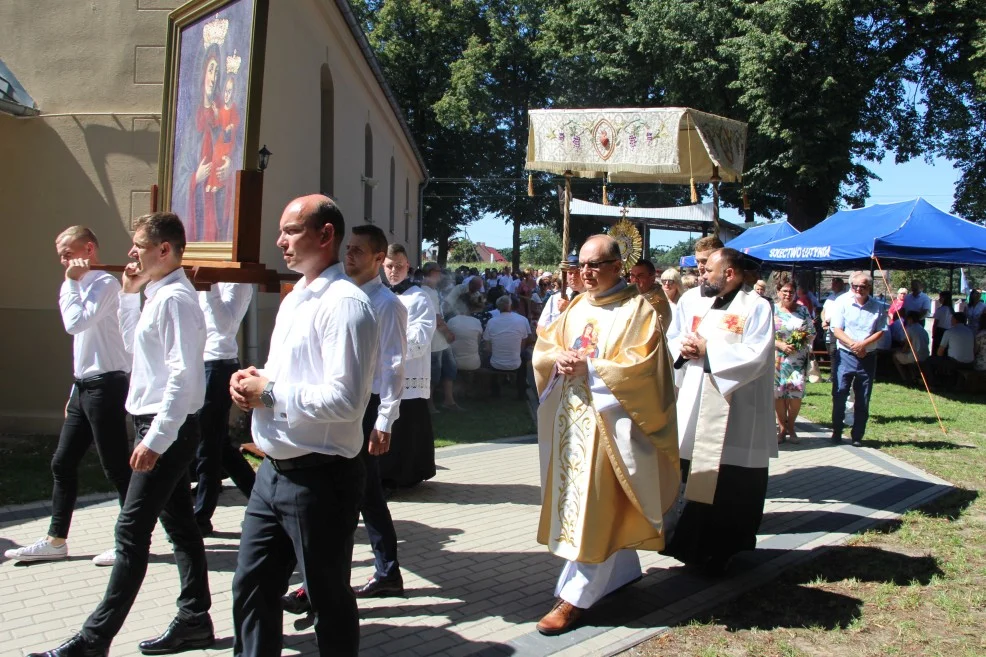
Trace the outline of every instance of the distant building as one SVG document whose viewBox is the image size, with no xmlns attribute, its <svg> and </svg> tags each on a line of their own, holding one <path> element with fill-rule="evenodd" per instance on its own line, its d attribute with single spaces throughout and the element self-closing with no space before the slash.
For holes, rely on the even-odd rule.
<svg viewBox="0 0 986 657">
<path fill-rule="evenodd" d="M 482 242 L 478 242 L 476 245 L 476 251 L 478 259 L 481 262 L 495 264 L 501 263 L 506 264 L 509 262 L 495 248 L 489 247 Z"/>
<path fill-rule="evenodd" d="M 88 224 L 99 236 L 103 261 L 113 264 L 126 263 L 132 218 L 149 212 L 151 188 L 157 181 L 168 13 L 184 0 L 49 0 L 45 2 L 0 2 L 0 146 L 0 177 L 6 238 L 0 244 L 0 271 L 9 284 L 0 289 L 0 342 L 5 346 L 0 391 L 0 432 L 57 432 L 71 381 L 71 340 L 62 327 L 56 299 L 63 275 L 54 251 L 55 234 L 72 224 Z M 415 260 L 421 241 L 418 213 L 419 186 L 426 177 L 425 165 L 347 0 L 272 0 L 269 9 L 259 142 L 273 152 L 263 188 L 261 260 L 286 273 L 276 241 L 278 220 L 286 203 L 295 196 L 322 191 L 336 198 L 350 226 L 368 221 L 381 227 L 391 242 L 405 244 Z M 257 333 L 243 336 L 251 359 L 264 359 L 279 297 L 261 294 L 254 314 Z"/>
</svg>

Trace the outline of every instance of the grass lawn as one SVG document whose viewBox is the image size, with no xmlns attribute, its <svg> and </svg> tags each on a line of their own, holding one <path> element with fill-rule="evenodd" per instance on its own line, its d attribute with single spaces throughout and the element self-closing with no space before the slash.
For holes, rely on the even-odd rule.
<svg viewBox="0 0 986 657">
<path fill-rule="evenodd" d="M 526 402 L 519 401 L 505 393 L 503 397 L 495 399 L 491 398 L 457 400 L 463 411 L 449 411 L 439 408 L 439 413 L 432 415 L 436 447 L 442 447 L 456 444 L 478 442 L 499 438 L 505 438 L 536 433 L 536 427 Z"/>
<path fill-rule="evenodd" d="M 986 497 L 980 493 L 986 486 L 986 407 L 983 395 L 953 394 L 935 397 L 949 433 L 941 434 L 926 392 L 890 383 L 878 383 L 874 390 L 865 443 L 954 483 L 958 490 L 921 509 L 906 513 L 901 520 L 854 537 L 847 546 L 830 550 L 817 559 L 786 572 L 777 579 L 628 652 L 634 656 L 693 655 L 704 657 L 795 657 L 819 655 L 834 657 L 890 655 L 961 657 L 986 656 Z M 831 416 L 830 384 L 811 384 L 801 413 L 806 418 L 827 426 Z"/>
<path fill-rule="evenodd" d="M 58 438 L 51 436 L 32 436 L 24 437 L 2 435 L 0 441 L 0 505 L 16 504 L 42 500 L 50 500 L 52 489 L 51 459 L 57 446 Z M 113 487 L 105 476 L 93 446 L 86 454 L 80 468 L 80 494 L 111 491 Z"/>
<path fill-rule="evenodd" d="M 432 416 L 436 447 L 524 435 L 535 433 L 536 429 L 526 402 L 516 401 L 511 396 L 498 399 L 469 399 L 458 401 L 464 412 L 442 411 Z M 57 437 L 41 436 L 22 437 L 0 436 L 0 506 L 42 500 L 50 500 L 52 487 L 50 461 L 57 445 Z M 80 494 L 113 491 L 112 486 L 104 475 L 94 448 L 90 448 L 83 460 L 80 471 Z M 260 460 L 247 456 L 254 468 L 259 467 Z"/>
</svg>

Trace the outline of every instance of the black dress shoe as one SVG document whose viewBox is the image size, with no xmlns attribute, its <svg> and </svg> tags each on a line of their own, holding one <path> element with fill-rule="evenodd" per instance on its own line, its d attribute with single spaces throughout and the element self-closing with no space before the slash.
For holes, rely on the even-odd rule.
<svg viewBox="0 0 986 657">
<path fill-rule="evenodd" d="M 58 647 L 48 651 L 37 653 L 30 653 L 27 657 L 106 657 L 108 654 L 108 646 L 104 645 L 98 645 L 90 642 L 80 634 L 77 634 Z"/>
<path fill-rule="evenodd" d="M 208 648 L 215 642 L 212 620 L 207 617 L 199 621 L 192 621 L 175 618 L 161 636 L 141 642 L 138 647 L 141 652 L 146 655 L 172 654 L 188 650 Z"/>
<path fill-rule="evenodd" d="M 282 597 L 284 611 L 296 615 L 301 615 L 311 613 L 311 605 L 304 587 L 299 587 L 298 589 Z"/>
<path fill-rule="evenodd" d="M 374 576 L 367 581 L 363 586 L 354 588 L 354 592 L 357 598 L 388 597 L 400 597 L 404 596 L 403 578 L 399 575 L 385 579 L 379 579 Z"/>
</svg>

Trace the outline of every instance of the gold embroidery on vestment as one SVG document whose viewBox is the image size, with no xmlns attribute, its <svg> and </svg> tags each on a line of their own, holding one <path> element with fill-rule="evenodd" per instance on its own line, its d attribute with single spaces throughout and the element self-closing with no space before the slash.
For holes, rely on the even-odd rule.
<svg viewBox="0 0 986 657">
<path fill-rule="evenodd" d="M 591 466 L 592 446 L 596 431 L 595 415 L 591 405 L 590 392 L 584 378 L 566 382 L 559 413 L 556 420 L 560 437 L 558 445 L 558 456 L 560 484 L 558 495 L 557 507 L 560 524 L 557 541 L 578 548 L 580 533 L 578 529 L 584 504 L 585 488 L 583 481 Z"/>
</svg>

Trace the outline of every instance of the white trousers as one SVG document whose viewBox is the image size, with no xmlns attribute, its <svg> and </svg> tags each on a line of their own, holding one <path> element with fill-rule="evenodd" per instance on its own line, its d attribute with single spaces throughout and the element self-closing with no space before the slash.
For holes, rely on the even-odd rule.
<svg viewBox="0 0 986 657">
<path fill-rule="evenodd" d="M 642 576 L 642 570 L 636 550 L 619 550 L 601 564 L 590 564 L 571 561 L 567 561 L 562 571 L 555 589 L 555 596 L 579 608 L 586 609 L 608 594 Z"/>
</svg>

